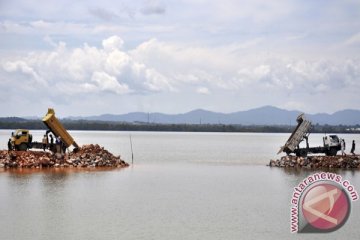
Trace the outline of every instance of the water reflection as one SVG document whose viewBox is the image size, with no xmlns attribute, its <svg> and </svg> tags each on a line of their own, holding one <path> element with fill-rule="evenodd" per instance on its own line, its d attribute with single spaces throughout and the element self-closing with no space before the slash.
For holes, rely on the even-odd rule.
<svg viewBox="0 0 360 240">
<path fill-rule="evenodd" d="M 344 179 L 349 178 L 357 177 L 360 172 L 359 169 L 338 169 L 334 168 L 330 169 L 311 169 L 291 167 L 285 168 L 280 168 L 274 167 L 271 169 L 276 169 L 282 172 L 283 174 L 284 180 L 287 184 L 287 186 L 291 189 L 298 185 L 298 184 L 310 175 L 320 172 L 330 172 L 341 175 Z"/>
<path fill-rule="evenodd" d="M 1 239 L 53 239 L 137 239 L 266 239 L 270 238 L 283 239 L 305 239 L 324 238 L 324 236 L 302 235 L 289 235 L 289 206 L 293 188 L 307 176 L 318 171 L 292 168 L 271 168 L 265 166 L 273 156 L 289 135 L 264 134 L 188 134 L 137 133 L 133 135 L 135 157 L 135 166 L 123 169 L 34 169 L 0 170 L 0 213 Z M 126 154 L 127 147 L 130 153 L 128 133 L 114 132 L 74 132 L 74 137 L 82 143 L 96 140 L 111 151 Z M 360 233 L 359 226 L 360 204 L 354 202 L 351 215 L 346 225 L 337 232 L 326 235 L 326 239 L 357 239 Z M 358 171 L 333 169 L 336 173 L 340 174 L 360 190 L 360 176 Z"/>
</svg>

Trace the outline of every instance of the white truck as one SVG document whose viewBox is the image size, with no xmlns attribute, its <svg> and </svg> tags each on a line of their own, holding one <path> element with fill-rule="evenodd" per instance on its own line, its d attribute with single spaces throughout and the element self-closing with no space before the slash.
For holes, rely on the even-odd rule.
<svg viewBox="0 0 360 240">
<path fill-rule="evenodd" d="M 336 135 L 329 135 L 323 137 L 323 146 L 315 147 L 309 147 L 308 138 L 310 134 L 311 127 L 311 123 L 309 120 L 305 119 L 304 114 L 300 114 L 297 118 L 297 126 L 287 141 L 284 146 L 281 147 L 278 153 L 284 152 L 288 155 L 294 152 L 298 156 L 306 156 L 310 153 L 316 154 L 317 153 L 323 153 L 328 156 L 335 156 L 341 148 L 341 143 L 342 139 L 341 139 Z M 306 141 L 306 148 L 299 148 L 300 143 L 304 140 Z"/>
</svg>

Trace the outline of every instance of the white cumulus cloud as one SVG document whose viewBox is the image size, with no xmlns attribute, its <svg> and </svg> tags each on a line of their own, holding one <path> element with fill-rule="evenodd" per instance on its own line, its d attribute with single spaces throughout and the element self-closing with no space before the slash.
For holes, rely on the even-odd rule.
<svg viewBox="0 0 360 240">
<path fill-rule="evenodd" d="M 124 41 L 118 36 L 113 36 L 103 40 L 102 42 L 103 48 L 107 51 L 112 51 L 116 50 L 121 49 L 124 43 Z"/>
<path fill-rule="evenodd" d="M 197 89 L 197 93 L 203 94 L 207 95 L 210 94 L 210 90 L 208 88 L 204 87 L 200 87 L 198 88 Z"/>
<path fill-rule="evenodd" d="M 110 75 L 104 72 L 94 72 L 92 76 L 91 80 L 96 83 L 96 85 L 100 87 L 101 90 L 109 91 L 110 92 L 114 92 L 120 94 L 128 93 L 129 91 L 129 87 L 125 84 L 120 84 L 116 78 L 116 77 Z"/>
<path fill-rule="evenodd" d="M 189 100 L 189 95 L 195 98 L 200 94 L 209 101 L 216 101 L 210 96 L 223 95 L 222 99 L 228 99 L 229 104 L 237 104 L 229 97 L 234 96 L 244 96 L 240 102 L 248 101 L 248 105 L 262 100 L 253 96 L 267 97 L 266 104 L 272 104 L 282 106 L 287 102 L 289 107 L 299 102 L 298 96 L 305 102 L 316 97 L 329 101 L 334 93 L 347 92 L 354 92 L 341 99 L 353 98 L 360 89 L 360 59 L 356 58 L 341 59 L 325 58 L 317 58 L 309 59 L 272 54 L 268 56 L 261 54 L 249 53 L 238 51 L 241 42 L 225 46 L 215 47 L 186 45 L 153 39 L 143 42 L 131 49 L 125 49 L 123 39 L 119 36 L 115 35 L 103 40 L 99 46 L 92 46 L 85 43 L 81 46 L 75 47 L 70 47 L 64 42 L 57 43 L 49 37 L 44 38 L 54 47 L 50 50 L 34 51 L 24 55 L 0 58 L 0 79 L 10 79 L 16 85 L 20 87 L 24 98 L 34 94 L 35 89 L 50 101 L 68 102 L 81 100 L 86 96 L 101 96 L 104 101 L 110 96 L 129 97 L 137 96 L 142 99 L 149 98 L 153 96 L 175 95 L 179 96 L 179 101 L 185 102 Z M 279 103 L 274 99 L 287 98 Z M 163 99 L 158 104 L 164 103 Z"/>
<path fill-rule="evenodd" d="M 5 63 L 3 66 L 4 70 L 11 73 L 22 73 L 32 78 L 37 83 L 39 83 L 43 85 L 46 85 L 46 81 L 31 67 L 24 61 L 19 60 L 19 61 L 10 62 L 10 61 Z"/>
<path fill-rule="evenodd" d="M 16 74 L 21 74 L 26 76 L 48 88 L 53 92 L 57 92 L 68 95 L 77 94 L 81 92 L 87 93 L 98 92 L 113 92 L 120 95 L 131 93 L 135 93 L 170 91 L 174 91 L 175 89 L 171 82 L 170 78 L 164 75 L 154 67 L 149 67 L 144 63 L 135 59 L 129 52 L 122 50 L 124 42 L 119 36 L 113 36 L 102 40 L 102 48 L 91 46 L 85 43 L 82 47 L 70 48 L 63 42 L 56 43 L 50 38 L 46 36 L 45 40 L 53 45 L 54 49 L 50 51 L 32 52 L 15 60 L 7 60 L 1 65 L 4 71 L 14 75 L 11 76 L 17 81 Z"/>
</svg>

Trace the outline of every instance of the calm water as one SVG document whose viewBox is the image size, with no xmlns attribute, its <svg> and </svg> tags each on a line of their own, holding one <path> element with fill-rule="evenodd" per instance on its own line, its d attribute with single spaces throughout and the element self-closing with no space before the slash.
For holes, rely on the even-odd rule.
<svg viewBox="0 0 360 240">
<path fill-rule="evenodd" d="M 324 235 L 290 235 L 289 230 L 289 215 L 290 197 L 294 186 L 311 172 L 286 171 L 282 169 L 269 168 L 264 165 L 272 158 L 276 158 L 276 153 L 281 145 L 287 140 L 288 134 L 217 133 L 166 133 L 136 132 L 132 134 L 135 160 L 131 168 L 108 171 L 64 171 L 60 170 L 36 171 L 0 171 L 0 215 L 1 239 L 276 239 L 338 239 L 342 237 L 348 239 L 358 239 L 360 232 L 360 202 L 353 203 L 352 212 L 348 221 L 339 231 Z M 75 131 L 71 133 L 79 144 L 97 142 L 114 153 L 122 156 L 127 162 L 132 162 L 128 132 L 85 132 Z M 349 179 L 360 192 L 360 171 L 340 171 L 344 178 Z M 10 131 L 0 130 L 0 148 L 5 148 Z M 313 134 L 310 139 L 310 145 L 321 145 L 322 135 Z M 342 135 L 346 140 L 349 148 L 352 138 L 360 143 L 360 135 Z M 33 131 L 34 138 L 40 140 L 43 131 Z"/>
</svg>

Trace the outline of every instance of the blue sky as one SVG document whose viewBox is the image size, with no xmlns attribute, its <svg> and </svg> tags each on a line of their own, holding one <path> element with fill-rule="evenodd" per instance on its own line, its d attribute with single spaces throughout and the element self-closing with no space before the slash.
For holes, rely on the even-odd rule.
<svg viewBox="0 0 360 240">
<path fill-rule="evenodd" d="M 105 113 L 123 113 L 137 111 L 175 113 L 185 112 L 198 108 L 221 112 L 231 112 L 269 105 L 308 112 L 332 112 L 343 109 L 360 109 L 360 2 L 355 0 L 333 1 L 280 0 L 276 1 L 253 1 L 230 0 L 216 1 L 194 0 L 171 1 L 150 0 L 115 1 L 0 1 L 0 91 L 1 116 L 42 116 L 48 107 L 54 107 L 60 115 L 95 115 Z"/>
</svg>

